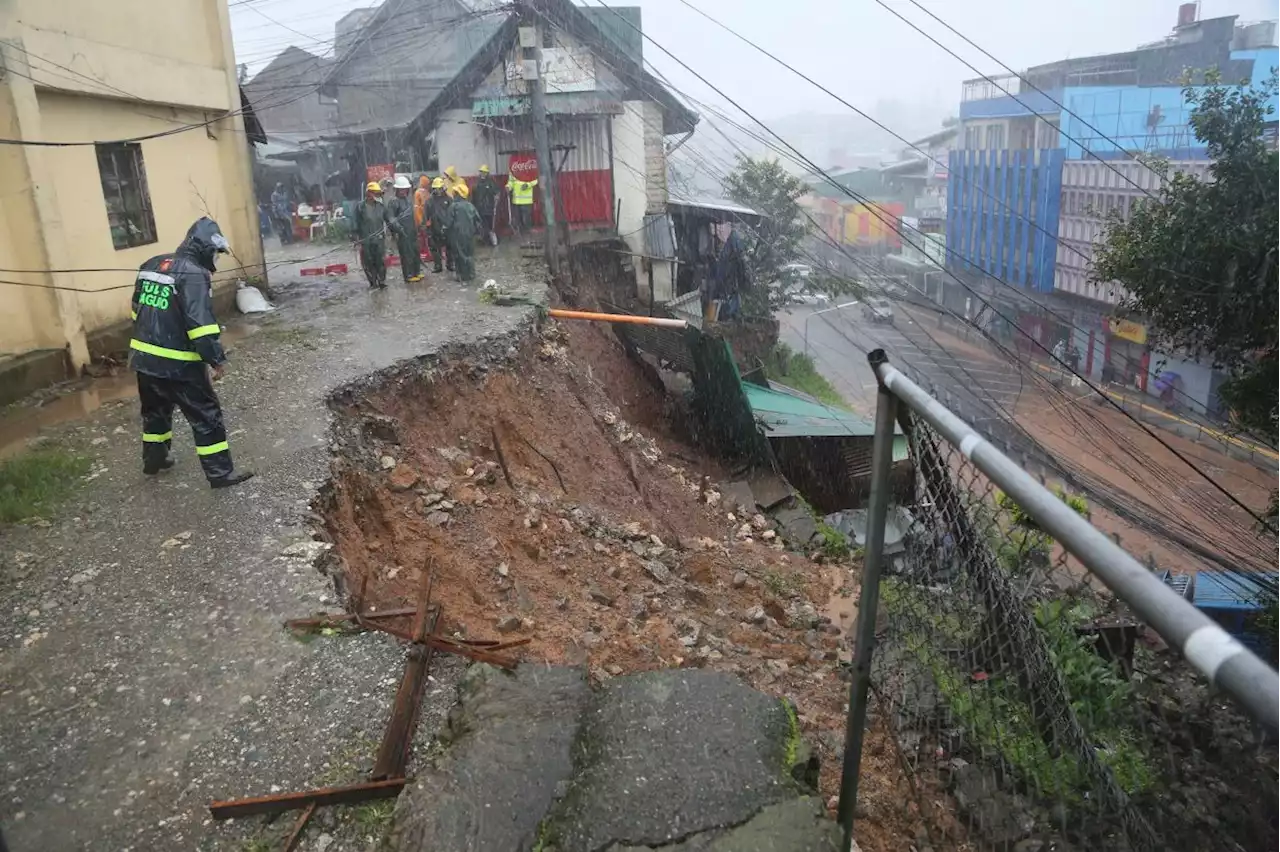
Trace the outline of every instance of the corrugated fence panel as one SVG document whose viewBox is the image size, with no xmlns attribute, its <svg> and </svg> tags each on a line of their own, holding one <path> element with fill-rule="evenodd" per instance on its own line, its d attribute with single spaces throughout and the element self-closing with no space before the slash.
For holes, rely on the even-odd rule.
<svg viewBox="0 0 1280 852">
<path fill-rule="evenodd" d="M 610 117 L 604 116 L 582 119 L 568 120 L 557 118 L 552 121 L 550 142 L 564 208 L 563 213 L 570 224 L 613 224 L 614 209 L 610 141 Z M 517 126 L 512 134 L 503 133 L 498 147 L 503 151 L 534 151 L 535 145 L 531 126 Z M 540 194 L 536 194 L 534 218 L 537 224 L 543 223 Z M 497 167 L 504 175 L 507 171 L 507 157 L 501 157 Z M 555 150 L 557 146 L 569 146 L 568 152 Z"/>
</svg>

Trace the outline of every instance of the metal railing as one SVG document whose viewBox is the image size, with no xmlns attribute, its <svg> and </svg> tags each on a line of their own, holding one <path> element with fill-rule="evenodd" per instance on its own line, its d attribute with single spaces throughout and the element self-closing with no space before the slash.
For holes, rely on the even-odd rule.
<svg viewBox="0 0 1280 852">
<path fill-rule="evenodd" d="M 1086 520 L 1090 509 L 1082 497 L 1046 488 L 888 362 L 882 349 L 868 356 L 879 382 L 870 499 L 838 816 L 850 849 L 864 737 L 886 735 L 913 778 L 912 788 L 948 813 L 929 830 L 932 848 L 1080 848 L 1118 850 L 1273 848 L 1275 820 L 1220 819 L 1242 807 L 1274 815 L 1280 687 L 1275 671 Z M 890 493 L 888 482 L 895 422 L 908 438 L 916 483 L 908 533 L 886 551 L 885 523 Z"/>
</svg>

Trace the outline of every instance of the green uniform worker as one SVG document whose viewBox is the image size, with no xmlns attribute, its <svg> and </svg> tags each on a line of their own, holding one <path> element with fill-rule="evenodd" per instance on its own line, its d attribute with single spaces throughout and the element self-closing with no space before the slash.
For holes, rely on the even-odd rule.
<svg viewBox="0 0 1280 852">
<path fill-rule="evenodd" d="M 385 234 L 388 227 L 388 218 L 386 208 L 382 201 L 382 187 L 376 182 L 369 182 L 366 188 L 365 200 L 355 210 L 356 232 L 360 245 L 362 266 L 371 287 L 381 289 L 386 287 L 385 246 Z"/>
<path fill-rule="evenodd" d="M 472 192 L 472 201 L 481 217 L 483 236 L 496 246 L 495 216 L 497 201 L 500 194 L 500 187 L 490 174 L 488 164 L 483 164 L 479 167 L 480 177 Z"/>
<path fill-rule="evenodd" d="M 427 203 L 427 217 L 430 223 L 428 233 L 429 244 L 433 259 L 433 271 L 438 273 L 445 269 L 444 263 L 447 259 L 447 270 L 454 271 L 455 261 L 452 251 L 447 247 L 451 199 L 446 195 L 444 179 L 437 177 L 432 181 L 432 191 Z"/>
<path fill-rule="evenodd" d="M 398 175 L 394 181 L 395 195 L 387 204 L 387 216 L 390 227 L 395 236 L 403 275 L 406 283 L 422 280 L 421 260 L 418 254 L 418 243 L 413 200 L 410 194 L 412 187 L 405 175 Z"/>
<path fill-rule="evenodd" d="M 450 210 L 449 234 L 451 247 L 451 258 L 455 259 L 460 280 L 464 282 L 472 280 L 475 275 L 474 249 L 477 231 L 482 227 L 480 215 L 469 199 L 468 187 L 464 184 L 456 188 L 456 195 Z"/>
</svg>

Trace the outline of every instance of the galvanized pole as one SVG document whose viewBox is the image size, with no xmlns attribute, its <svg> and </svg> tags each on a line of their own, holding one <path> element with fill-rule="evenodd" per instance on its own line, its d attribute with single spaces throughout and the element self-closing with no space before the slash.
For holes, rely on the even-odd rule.
<svg viewBox="0 0 1280 852">
<path fill-rule="evenodd" d="M 854 306 L 858 304 L 857 300 L 814 311 L 807 315 L 803 324 L 803 334 L 804 354 L 809 355 L 809 321 L 816 316 L 834 311 L 838 311 L 846 308 Z"/>
<path fill-rule="evenodd" d="M 542 30 L 536 21 L 534 9 L 525 7 L 525 21 L 527 28 L 533 30 L 532 45 L 528 45 L 522 32 L 521 42 L 526 48 L 527 62 L 532 62 L 532 69 L 524 74 L 529 91 L 535 150 L 539 168 L 538 183 L 542 195 L 545 230 L 544 237 L 544 250 L 547 264 L 553 276 L 558 277 L 559 271 L 558 231 L 556 225 L 556 191 L 554 169 L 550 151 L 549 131 L 543 83 L 541 76 L 542 60 Z"/>
<path fill-rule="evenodd" d="M 1190 665 L 1235 699 L 1252 719 L 1273 734 L 1280 730 L 1280 679 L 1278 673 L 1217 624 L 1170 588 L 1119 546 L 1041 485 L 1022 468 L 884 359 L 873 360 L 878 351 L 872 351 L 872 365 L 882 388 L 891 388 L 893 395 L 955 447 L 996 486 L 1011 497 L 1046 532 L 1121 599 L 1170 646 L 1179 649 Z M 868 528 L 868 554 L 870 558 L 872 529 Z"/>
<path fill-rule="evenodd" d="M 878 391 L 863 569 L 855 631 L 854 667 L 850 690 L 844 754 L 838 812 L 838 819 L 843 831 L 843 849 L 847 852 L 852 848 L 854 816 L 866 719 L 879 592 L 887 511 L 890 498 L 890 474 L 895 429 L 897 400 L 891 391 L 881 383 Z M 878 364 L 874 359 L 870 359 L 873 371 Z M 876 350 L 881 360 L 885 360 L 882 351 Z"/>
</svg>

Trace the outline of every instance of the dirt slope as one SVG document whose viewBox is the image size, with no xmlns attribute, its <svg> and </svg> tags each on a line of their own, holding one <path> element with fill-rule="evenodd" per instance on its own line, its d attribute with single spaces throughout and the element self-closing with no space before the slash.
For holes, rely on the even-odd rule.
<svg viewBox="0 0 1280 852">
<path fill-rule="evenodd" d="M 828 798 L 837 793 L 847 687 L 838 670 L 837 655 L 846 638 L 826 614 L 829 599 L 850 593 L 852 566 L 823 566 L 785 548 L 764 518 L 736 514 L 703 479 L 718 467 L 662 429 L 663 399 L 607 332 L 579 327 L 567 332 L 553 325 L 499 362 L 476 360 L 450 363 L 425 374 L 396 376 L 344 411 L 333 485 L 322 509 L 351 589 L 366 584 L 366 600 L 377 606 L 400 605 L 417 597 L 429 565 L 434 572 L 433 599 L 443 603 L 446 627 L 472 636 L 532 639 L 522 650 L 525 662 L 585 663 L 597 681 L 630 671 L 704 665 L 734 672 L 756 687 L 796 702 L 801 728 L 822 758 L 821 790 Z M 902 849 L 917 841 L 915 809 L 889 739 L 877 730 L 869 740 L 860 843 L 864 849 Z M 631 424 L 631 415 L 647 420 L 657 430 L 657 442 Z"/>
</svg>

